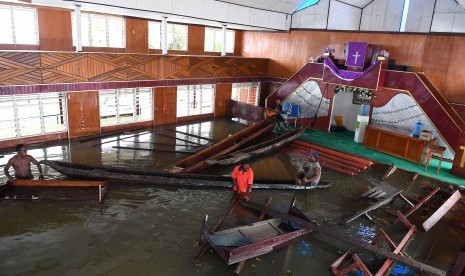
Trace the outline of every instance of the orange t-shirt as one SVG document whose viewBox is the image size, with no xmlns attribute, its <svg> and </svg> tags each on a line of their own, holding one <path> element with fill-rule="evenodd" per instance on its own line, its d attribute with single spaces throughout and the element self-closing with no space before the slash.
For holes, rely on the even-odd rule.
<svg viewBox="0 0 465 276">
<path fill-rule="evenodd" d="M 246 172 L 239 170 L 240 166 L 240 165 L 235 167 L 232 174 L 232 178 L 236 180 L 238 184 L 240 192 L 245 193 L 247 190 L 247 186 L 253 184 L 253 180 L 254 176 L 253 172 L 251 168 L 249 168 Z M 236 191 L 236 187 L 234 185 L 232 190 Z"/>
</svg>

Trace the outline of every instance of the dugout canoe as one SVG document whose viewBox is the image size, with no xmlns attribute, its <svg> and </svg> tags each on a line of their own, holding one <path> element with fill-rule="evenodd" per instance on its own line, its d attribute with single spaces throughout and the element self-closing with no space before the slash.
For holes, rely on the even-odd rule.
<svg viewBox="0 0 465 276">
<path fill-rule="evenodd" d="M 74 178 L 102 180 L 135 184 L 157 185 L 164 186 L 180 186 L 189 187 L 212 188 L 231 188 L 232 182 L 230 177 L 198 174 L 175 174 L 159 172 L 152 172 L 132 170 L 120 168 L 104 167 L 92 166 L 67 162 L 44 160 L 39 163 L 50 167 L 64 175 Z M 253 189 L 297 190 L 301 190 L 321 188 L 329 188 L 331 184 L 321 180 L 319 185 L 313 187 L 301 185 L 295 185 L 293 180 L 275 180 L 255 179 Z"/>
</svg>

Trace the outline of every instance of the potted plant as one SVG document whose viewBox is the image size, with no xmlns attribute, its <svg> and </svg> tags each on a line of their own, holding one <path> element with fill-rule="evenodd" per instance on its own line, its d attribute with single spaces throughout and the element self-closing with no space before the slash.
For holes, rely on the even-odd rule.
<svg viewBox="0 0 465 276">
<path fill-rule="evenodd" d="M 389 56 L 389 52 L 388 52 L 385 50 L 381 50 L 378 54 L 378 60 L 386 60 Z"/>
<path fill-rule="evenodd" d="M 335 54 L 335 49 L 330 47 L 325 47 L 327 48 L 323 48 L 323 56 L 333 56 L 334 52 Z"/>
</svg>

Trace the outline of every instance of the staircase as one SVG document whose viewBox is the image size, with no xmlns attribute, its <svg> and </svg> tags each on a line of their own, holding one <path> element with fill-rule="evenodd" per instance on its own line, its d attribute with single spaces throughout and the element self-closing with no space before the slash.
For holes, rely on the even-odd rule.
<svg viewBox="0 0 465 276">
<path fill-rule="evenodd" d="M 310 151 L 314 150 L 319 153 L 319 162 L 322 167 L 330 169 L 344 174 L 353 176 L 365 170 L 369 167 L 375 163 L 370 160 L 345 153 L 332 149 L 301 141 L 300 140 L 296 140 L 287 147 L 285 151 L 291 156 L 301 158 L 307 158 Z"/>
</svg>

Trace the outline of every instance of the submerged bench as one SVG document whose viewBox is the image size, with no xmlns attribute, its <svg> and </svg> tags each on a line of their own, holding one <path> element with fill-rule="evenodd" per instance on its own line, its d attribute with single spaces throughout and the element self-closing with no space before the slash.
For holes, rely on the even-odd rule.
<svg viewBox="0 0 465 276">
<path fill-rule="evenodd" d="M 98 194 L 99 202 L 101 203 L 107 191 L 108 181 L 98 181 L 76 180 L 31 180 L 17 179 L 13 182 L 13 186 L 18 187 L 98 187 Z"/>
</svg>

